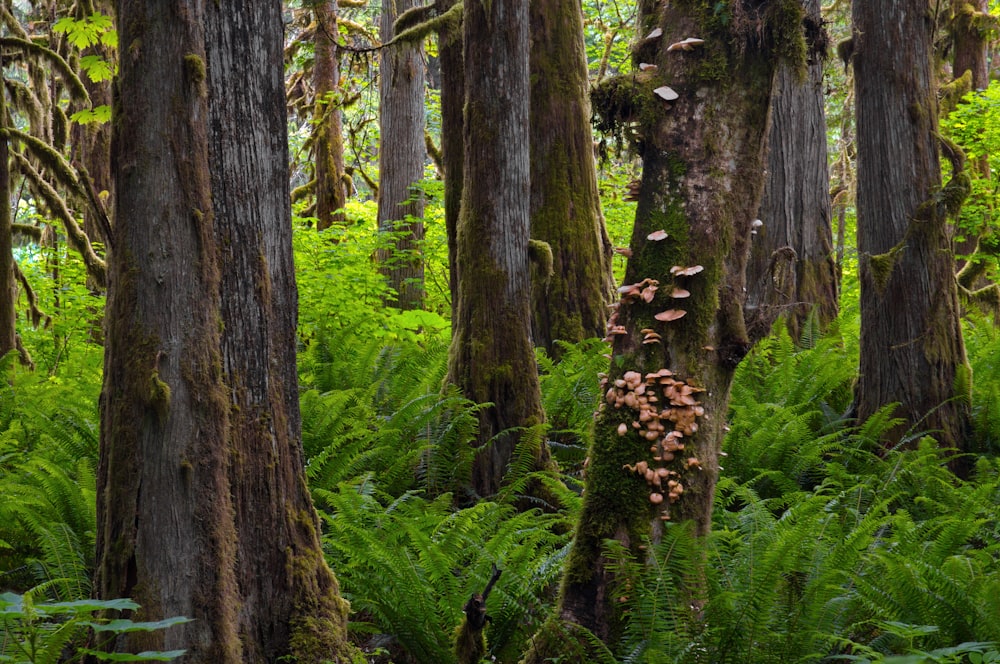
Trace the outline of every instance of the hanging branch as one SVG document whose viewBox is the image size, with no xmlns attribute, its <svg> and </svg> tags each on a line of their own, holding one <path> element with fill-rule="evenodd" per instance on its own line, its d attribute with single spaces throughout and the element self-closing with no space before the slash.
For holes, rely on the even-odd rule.
<svg viewBox="0 0 1000 664">
<path fill-rule="evenodd" d="M 37 304 L 37 296 L 15 260 L 14 265 L 15 276 L 22 287 L 28 302 L 28 311 L 33 327 L 37 328 L 44 320 L 44 327 L 47 328 L 51 325 L 51 317 L 39 308 Z"/>
<path fill-rule="evenodd" d="M 44 112 L 40 101 L 31 88 L 20 81 L 13 79 L 4 79 L 13 107 L 27 116 L 28 120 L 29 126 L 38 126 L 42 125 Z"/>
<path fill-rule="evenodd" d="M 64 58 L 54 51 L 42 45 L 26 39 L 15 37 L 0 37 L 0 47 L 9 47 L 21 49 L 22 51 L 45 59 L 59 72 L 60 76 L 66 84 L 71 96 L 76 100 L 90 104 L 90 98 L 83 83 Z"/>
<path fill-rule="evenodd" d="M 12 152 L 17 167 L 28 180 L 32 190 L 50 209 L 63 223 L 69 241 L 82 257 L 88 273 L 101 287 L 106 286 L 106 264 L 94 251 L 90 240 L 77 223 L 64 200 L 56 191 L 38 172 L 21 153 Z"/>
</svg>

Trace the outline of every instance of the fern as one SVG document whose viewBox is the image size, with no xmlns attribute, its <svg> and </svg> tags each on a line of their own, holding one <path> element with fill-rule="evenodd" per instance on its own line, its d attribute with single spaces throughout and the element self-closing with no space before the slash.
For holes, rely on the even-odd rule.
<svg viewBox="0 0 1000 664">
<path fill-rule="evenodd" d="M 552 598 L 547 593 L 560 572 L 558 563 L 565 555 L 568 539 L 564 517 L 533 512 L 517 513 L 513 507 L 487 502 L 457 511 L 452 508 L 452 497 L 446 493 L 431 502 L 411 492 L 395 499 L 378 491 L 368 480 L 355 485 L 344 485 L 327 496 L 328 512 L 323 516 L 328 528 L 323 541 L 342 586 L 354 609 L 367 617 L 418 662 L 453 662 L 451 635 L 461 619 L 461 608 L 471 593 L 482 591 L 494 562 L 505 571 L 491 595 L 489 608 L 493 619 L 487 634 L 492 653 L 505 653 L 506 662 L 516 658 L 534 627 L 544 618 Z"/>
</svg>

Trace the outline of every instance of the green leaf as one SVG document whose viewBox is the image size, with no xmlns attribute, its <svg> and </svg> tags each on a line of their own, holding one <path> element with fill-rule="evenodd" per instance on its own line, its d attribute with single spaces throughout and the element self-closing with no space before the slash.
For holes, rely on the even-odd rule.
<svg viewBox="0 0 1000 664">
<path fill-rule="evenodd" d="M 125 619 L 118 619 L 103 623 L 86 622 L 85 624 L 92 628 L 96 632 L 108 632 L 123 633 L 141 631 L 151 631 L 171 627 L 175 625 L 192 622 L 192 619 L 184 617 L 175 617 L 153 622 L 135 622 Z"/>
<path fill-rule="evenodd" d="M 144 651 L 137 654 L 123 653 L 111 653 L 87 649 L 80 649 L 80 652 L 105 661 L 130 662 L 147 661 L 170 661 L 182 656 L 187 650 L 157 651 Z"/>
<path fill-rule="evenodd" d="M 114 75 L 114 71 L 110 63 L 102 57 L 95 55 L 89 55 L 81 57 L 80 64 L 83 70 L 93 82 L 97 82 L 112 79 Z"/>
<path fill-rule="evenodd" d="M 139 608 L 138 603 L 126 598 L 121 599 L 103 600 L 86 599 L 67 602 L 61 602 L 38 604 L 36 607 L 47 612 L 52 613 L 52 609 L 61 610 L 78 613 L 107 610 L 134 610 Z"/>
<path fill-rule="evenodd" d="M 94 11 L 90 16 L 88 20 L 96 29 L 107 31 L 111 30 L 114 26 L 113 21 L 110 17 Z"/>
<path fill-rule="evenodd" d="M 89 109 L 84 109 L 70 115 L 70 121 L 83 125 L 98 123 L 102 124 L 110 121 L 111 111 L 110 106 L 106 105 L 102 105 Z"/>
</svg>

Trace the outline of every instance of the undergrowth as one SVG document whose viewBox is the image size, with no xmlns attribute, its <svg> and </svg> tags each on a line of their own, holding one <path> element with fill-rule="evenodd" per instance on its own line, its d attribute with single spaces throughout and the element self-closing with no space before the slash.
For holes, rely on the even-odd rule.
<svg viewBox="0 0 1000 664">
<path fill-rule="evenodd" d="M 947 470 L 947 459 L 923 430 L 910 432 L 908 449 L 884 451 L 878 443 L 881 432 L 895 424 L 891 405 L 857 428 L 850 413 L 857 354 L 854 317 L 847 317 L 826 334 L 793 341 L 783 331 L 759 345 L 736 372 L 712 535 L 700 551 L 681 526 L 669 525 L 660 543 L 648 543 L 644 560 L 631 559 L 623 548 L 608 548 L 609 564 L 631 580 L 620 590 L 627 628 L 606 656 L 617 662 L 990 662 L 1000 653 L 1000 521 L 1000 466 L 989 453 L 978 455 L 971 479 L 960 481 Z M 498 498 L 471 505 L 465 492 L 479 407 L 445 386 L 447 331 L 418 325 L 407 335 L 357 334 L 350 325 L 320 324 L 303 329 L 301 354 L 303 442 L 309 483 L 324 525 L 323 547 L 352 606 L 352 635 L 375 662 L 453 662 L 452 638 L 466 600 L 485 586 L 494 563 L 504 571 L 489 600 L 488 648 L 496 662 L 515 662 L 555 604 L 561 570 L 579 511 L 579 474 L 587 447 L 605 346 L 595 341 L 565 347 L 560 363 L 538 356 L 549 424 L 523 437 L 530 445 L 547 441 L 562 464 L 562 475 L 534 475 L 515 461 Z M 65 601 L 88 596 L 93 557 L 99 355 L 77 352 L 63 359 L 58 373 L 12 371 L 14 382 L 0 392 L 0 587 Z M 1000 334 L 986 320 L 967 321 L 969 355 L 976 376 L 973 406 L 977 444 L 988 453 L 999 440 Z M 678 590 L 694 564 L 706 564 L 709 601 L 693 611 Z M 532 481 L 542 481 L 557 500 L 526 511 L 522 489 Z"/>
</svg>

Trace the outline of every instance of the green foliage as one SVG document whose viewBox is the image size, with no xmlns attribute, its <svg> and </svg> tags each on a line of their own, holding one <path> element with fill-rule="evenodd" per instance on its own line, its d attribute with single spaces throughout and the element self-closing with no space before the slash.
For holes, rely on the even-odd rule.
<svg viewBox="0 0 1000 664">
<path fill-rule="evenodd" d="M 118 37 L 111 17 L 95 12 L 89 16 L 79 20 L 69 17 L 65 17 L 58 20 L 52 26 L 53 31 L 58 34 L 65 34 L 69 42 L 78 49 L 82 49 L 99 44 L 112 48 L 117 48 L 118 42 Z"/>
<path fill-rule="evenodd" d="M 325 497 L 329 511 L 323 516 L 328 528 L 323 540 L 345 595 L 360 618 L 351 624 L 354 630 L 391 635 L 389 643 L 419 662 L 453 662 L 452 634 L 462 619 L 461 608 L 472 593 L 482 592 L 495 562 L 504 572 L 491 594 L 487 605 L 492 619 L 486 633 L 490 654 L 500 661 L 516 662 L 528 639 L 552 606 L 553 588 L 561 572 L 560 563 L 569 548 L 568 521 L 564 515 L 516 511 L 512 506 L 486 502 L 456 512 L 449 493 L 430 501 L 410 492 L 395 498 L 380 491 L 375 477 L 344 485 Z"/>
<path fill-rule="evenodd" d="M 111 640 L 117 635 L 131 632 L 160 630 L 191 621 L 181 616 L 154 622 L 134 622 L 128 619 L 109 617 L 109 612 L 134 611 L 140 606 L 128 599 L 108 600 L 84 600 L 57 602 L 36 601 L 34 590 L 21 595 L 7 592 L 0 595 L 0 620 L 3 626 L 3 636 L 0 640 L 0 661 L 21 664 L 52 664 L 69 661 L 84 661 L 85 656 L 105 661 L 129 662 L 150 661 L 171 661 L 183 655 L 185 650 L 161 651 L 144 651 L 137 654 L 101 651 L 102 644 Z M 89 630 L 97 637 L 97 643 L 95 648 L 76 648 L 76 644 Z M 69 659 L 66 653 L 74 653 Z"/>
<path fill-rule="evenodd" d="M 987 89 L 968 93 L 957 106 L 954 111 L 941 121 L 942 131 L 962 149 L 968 158 L 967 170 L 971 178 L 971 193 L 963 205 L 957 224 L 960 236 L 975 239 L 981 236 L 992 237 L 1000 230 L 993 219 L 997 189 L 996 170 L 1000 165 L 1000 82 L 991 81 Z M 991 276 L 997 276 L 997 256 L 995 250 L 979 257 L 989 263 L 988 271 Z"/>
<path fill-rule="evenodd" d="M 50 378 L 42 374 L 23 374 L 15 383 L 0 390 L 0 492 L 5 498 L 0 504 L 0 583 L 5 587 L 27 588 L 36 584 L 52 596 L 64 600 L 78 599 L 89 595 L 96 524 L 95 474 L 98 451 L 96 399 L 100 378 L 97 369 L 67 376 L 70 380 Z"/>
<path fill-rule="evenodd" d="M 592 441 L 593 415 L 602 396 L 596 376 L 607 369 L 607 360 L 604 356 L 608 351 L 608 345 L 597 338 L 574 344 L 557 341 L 562 353 L 561 361 L 557 362 L 547 356 L 542 349 L 537 349 L 540 385 L 542 389 L 543 405 L 549 427 L 549 446 L 559 461 L 564 472 L 578 470 Z"/>
<path fill-rule="evenodd" d="M 842 414 L 849 403 L 856 350 L 834 335 L 819 339 L 812 349 L 796 349 L 784 333 L 763 343 L 739 370 L 733 390 L 732 429 L 727 440 L 707 558 L 708 601 L 697 618 L 675 590 L 699 557 L 671 527 L 643 561 L 629 561 L 623 551 L 608 552 L 634 579 L 622 592 L 624 610 L 631 620 L 616 647 L 621 662 L 940 662 L 993 661 L 1000 656 L 1000 541 L 995 507 L 1000 496 L 1000 466 L 995 459 L 980 457 L 974 477 L 965 483 L 952 475 L 938 446 L 928 438 L 912 449 L 885 452 L 877 445 L 882 431 L 895 425 L 890 406 L 857 429 Z M 969 349 L 977 354 L 984 347 L 973 343 Z"/>
</svg>

